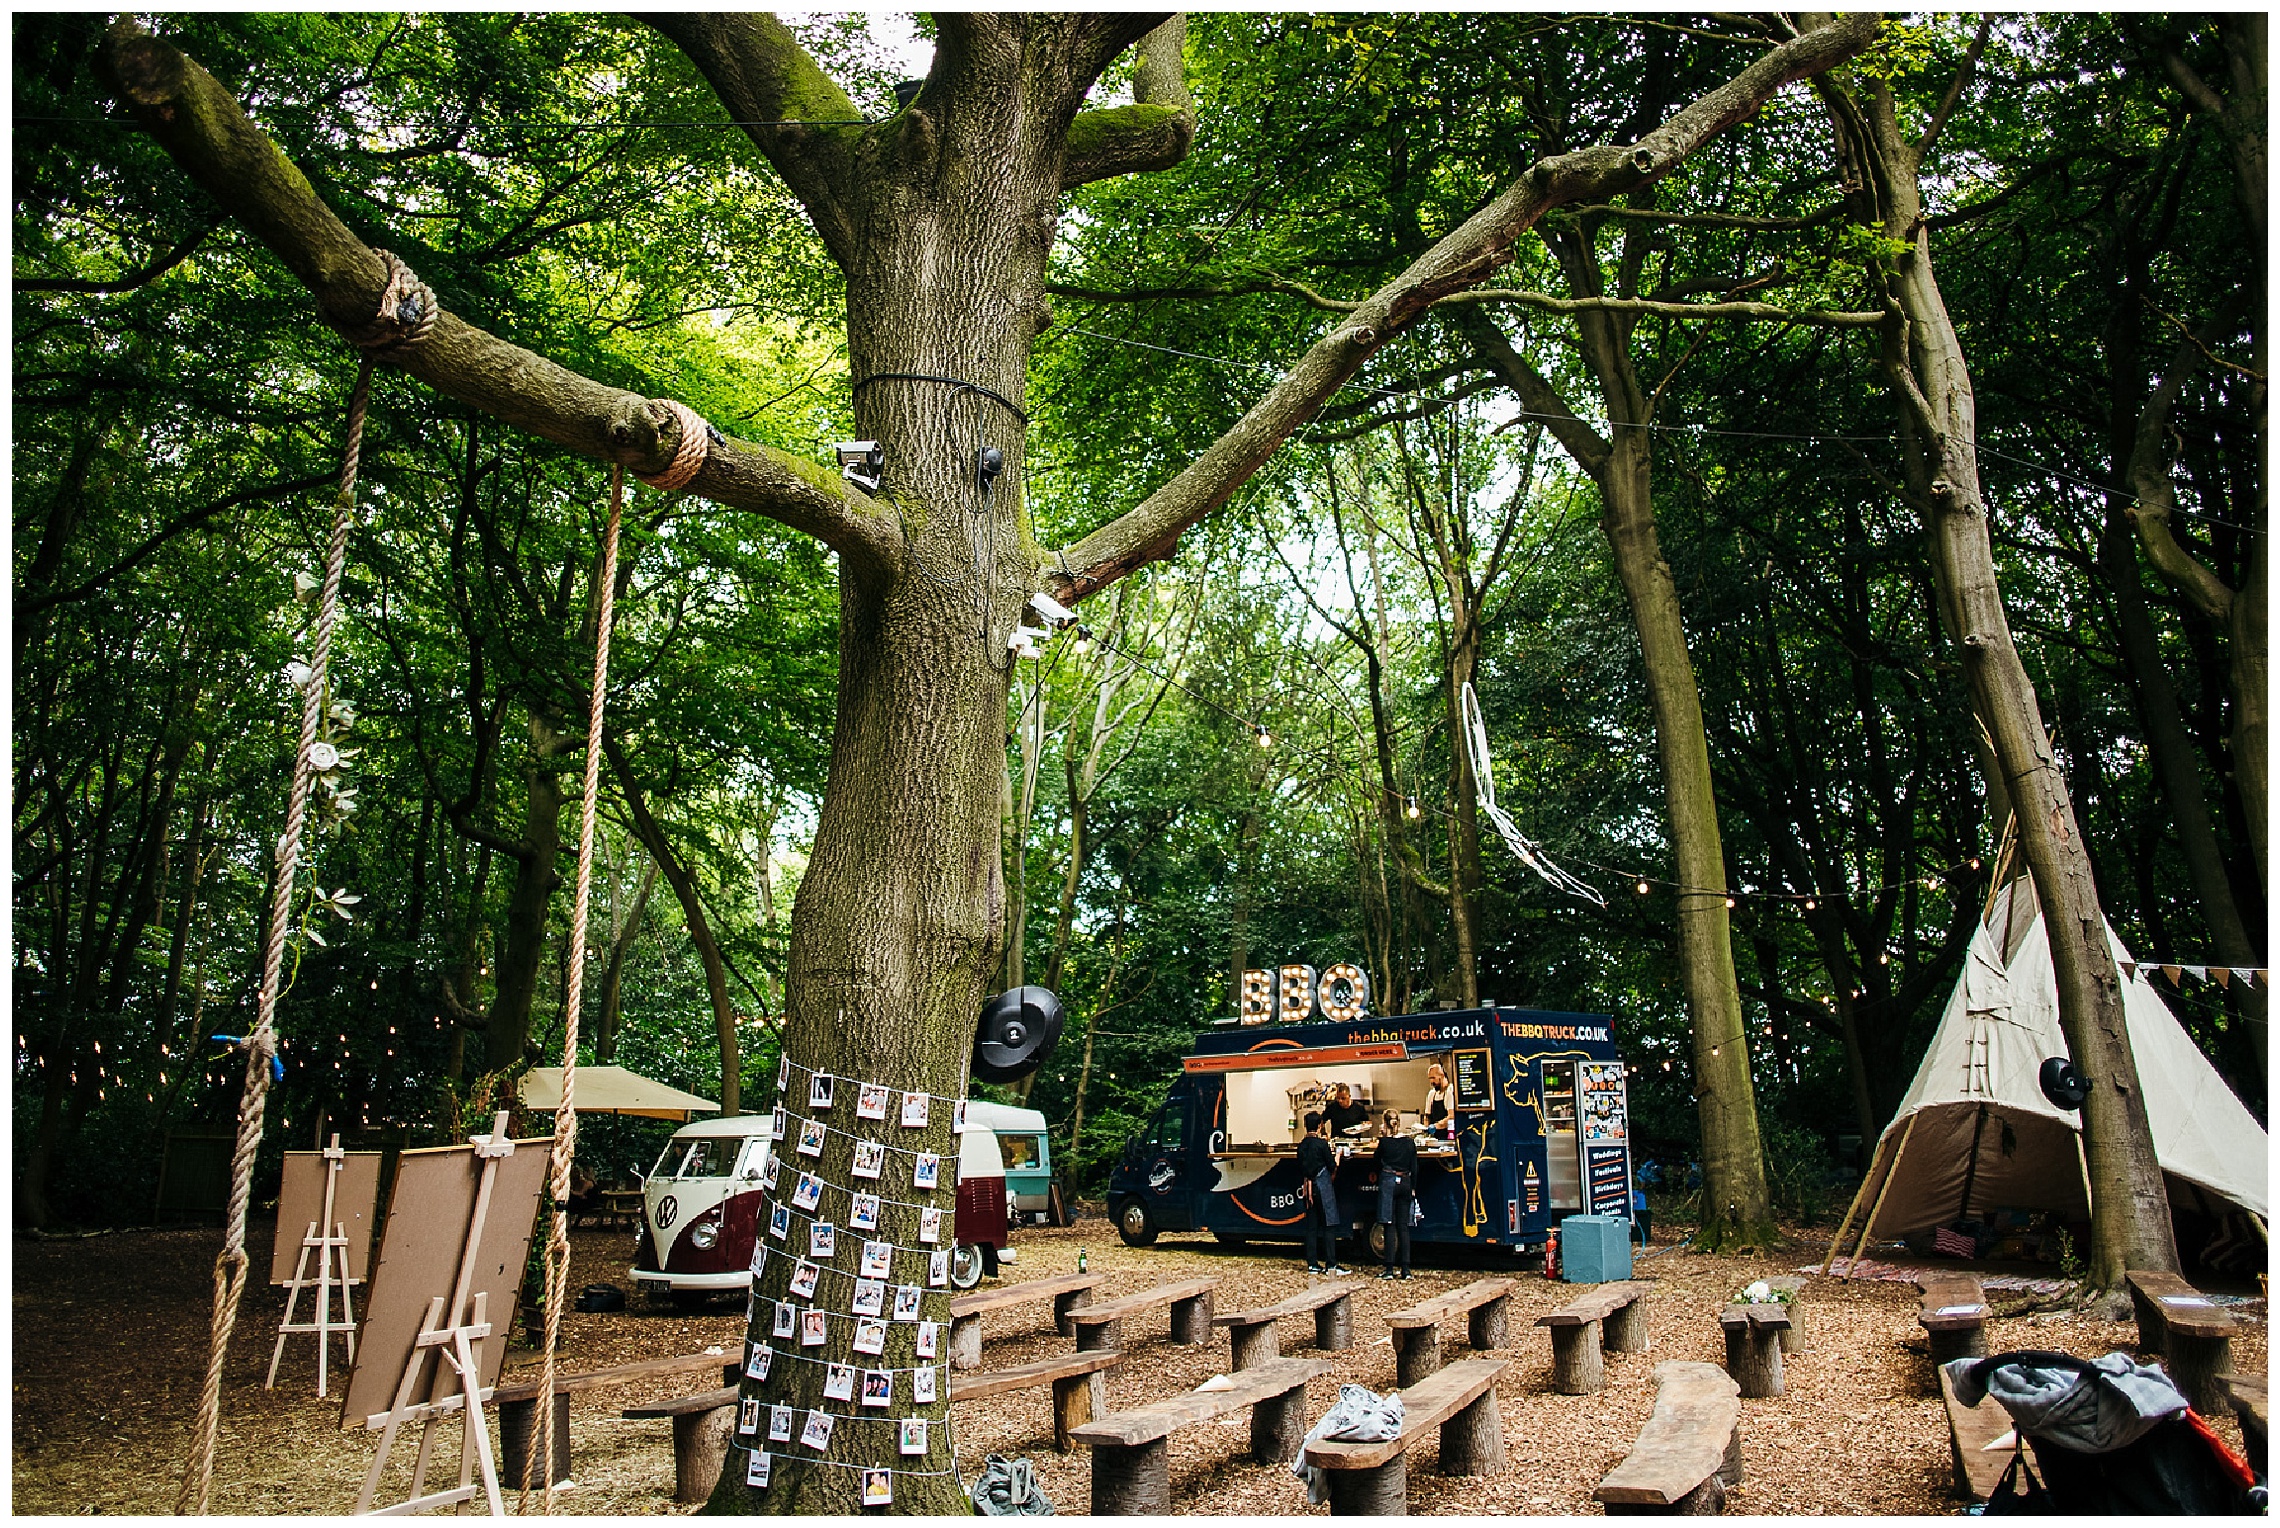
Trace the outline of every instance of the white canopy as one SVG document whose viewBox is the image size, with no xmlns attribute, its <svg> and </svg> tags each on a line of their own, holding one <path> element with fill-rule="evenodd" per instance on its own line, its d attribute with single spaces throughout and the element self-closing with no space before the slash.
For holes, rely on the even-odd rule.
<svg viewBox="0 0 2280 1528">
<path fill-rule="evenodd" d="M 580 1066 L 576 1072 L 575 1112 L 640 1116 L 685 1121 L 694 1113 L 717 1111 L 719 1104 L 616 1066 Z M 559 1108 L 562 1096 L 562 1067 L 532 1067 L 520 1080 L 520 1098 L 523 1108 L 550 1112 Z"/>
<path fill-rule="evenodd" d="M 2055 971 L 2031 879 L 2022 876 L 1997 893 L 1978 929 L 1936 1035 L 1899 1110 L 1880 1138 L 1859 1203 L 1872 1209 L 1877 1237 L 1902 1236 L 2002 1207 L 2048 1209 L 2079 1219 L 2090 1212 L 2078 1113 L 2060 1110 L 2041 1093 L 2037 1074 L 2045 1058 L 2070 1055 L 2059 1023 Z M 2123 981 L 2127 1027 L 2158 1160 L 2166 1174 L 2263 1216 L 2268 1216 L 2268 1139 L 2264 1132 L 2146 982 Z M 2117 962 L 2132 959 L 2107 925 L 2107 938 Z"/>
</svg>

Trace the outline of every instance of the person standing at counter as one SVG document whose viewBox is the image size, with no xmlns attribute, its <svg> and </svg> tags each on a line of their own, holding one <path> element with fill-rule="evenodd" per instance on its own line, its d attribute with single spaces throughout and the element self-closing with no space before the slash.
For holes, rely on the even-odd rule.
<svg viewBox="0 0 2280 1528">
<path fill-rule="evenodd" d="M 1430 1130 L 1445 1137 L 1451 1135 L 1450 1124 L 1452 1118 L 1453 1092 L 1448 1076 L 1441 1064 L 1435 1061 L 1429 1068 L 1429 1086 L 1424 1114 L 1425 1123 Z"/>
<path fill-rule="evenodd" d="M 1418 1168 L 1418 1150 L 1414 1139 L 1399 1132 L 1399 1113 L 1390 1109 L 1384 1113 L 1381 1135 L 1374 1150 L 1378 1175 L 1378 1221 L 1384 1228 L 1381 1279 L 1410 1279 L 1411 1225 Z M 1399 1273 L 1394 1272 L 1398 1250 Z"/>
<path fill-rule="evenodd" d="M 1356 1101 L 1348 1084 L 1340 1083 L 1334 1087 L 1331 1099 L 1325 1106 L 1324 1114 L 1330 1133 L 1333 1137 L 1340 1135 L 1355 1127 L 1367 1124 L 1369 1120 L 1369 1107 Z"/>
<path fill-rule="evenodd" d="M 1336 1157 L 1325 1135 L 1326 1121 L 1323 1113 L 1311 1111 L 1305 1117 L 1306 1134 L 1297 1147 L 1296 1161 L 1301 1180 L 1301 1196 L 1304 1203 L 1304 1237 L 1308 1272 L 1340 1276 L 1349 1272 L 1336 1261 L 1336 1245 L 1341 1218 L 1335 1190 Z M 1322 1244 L 1323 1257 L 1316 1259 L 1317 1238 Z"/>
</svg>

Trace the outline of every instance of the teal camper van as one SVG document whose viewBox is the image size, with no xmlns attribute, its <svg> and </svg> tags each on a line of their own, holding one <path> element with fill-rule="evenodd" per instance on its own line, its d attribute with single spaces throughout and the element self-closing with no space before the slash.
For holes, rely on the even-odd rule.
<svg viewBox="0 0 2280 1528">
<path fill-rule="evenodd" d="M 1304 1116 L 1342 1083 L 1370 1110 L 1370 1123 L 1332 1138 L 1340 1163 L 1336 1181 L 1349 1235 L 1375 1220 L 1374 1145 L 1389 1107 L 1421 1145 L 1415 1242 L 1539 1249 L 1563 1217 L 1588 1213 L 1630 1218 L 1632 1168 L 1625 1068 L 1607 1016 L 1490 1007 L 1405 1016 L 1226 1027 L 1200 1036 L 1151 1123 L 1128 1142 L 1109 1184 L 1110 1211 L 1125 1242 L 1145 1246 L 1162 1231 L 1207 1230 L 1228 1241 L 1300 1240 L 1303 1214 L 1295 1156 Z M 1453 1088 L 1453 1131 L 1426 1133 L 1424 1117 L 1433 1064 L 1439 1063 Z"/>
</svg>

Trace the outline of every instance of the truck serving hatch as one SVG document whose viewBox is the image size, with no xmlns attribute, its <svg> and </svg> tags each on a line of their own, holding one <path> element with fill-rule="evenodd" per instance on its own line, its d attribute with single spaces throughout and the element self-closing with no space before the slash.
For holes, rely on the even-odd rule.
<svg viewBox="0 0 2280 1528">
<path fill-rule="evenodd" d="M 1310 1048 L 1266 1049 L 1236 1054 L 1188 1056 L 1182 1060 L 1183 1071 L 1188 1074 L 1242 1072 L 1268 1069 L 1403 1061 L 1410 1058 L 1410 1050 L 1404 1042 L 1379 1042 L 1362 1044 Z"/>
</svg>

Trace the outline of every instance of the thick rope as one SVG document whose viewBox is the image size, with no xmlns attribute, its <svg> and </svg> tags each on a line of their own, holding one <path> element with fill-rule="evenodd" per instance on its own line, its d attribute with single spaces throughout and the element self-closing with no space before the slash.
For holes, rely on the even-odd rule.
<svg viewBox="0 0 2280 1528">
<path fill-rule="evenodd" d="M 243 1043 L 247 1053 L 246 1083 L 239 1113 L 224 1245 L 214 1268 L 215 1303 L 211 1323 L 209 1361 L 194 1432 L 193 1456 L 177 1500 L 177 1513 L 203 1515 L 208 1509 L 219 1422 L 224 1361 L 248 1274 L 245 1229 L 254 1163 L 260 1142 L 275 1045 L 274 1023 L 308 799 L 315 773 L 311 761 L 327 694 L 329 654 L 337 616 L 373 363 L 369 356 L 360 366 L 350 403 L 344 460 L 305 688 L 301 730 L 284 832 L 275 849 L 277 869 L 256 1024 Z"/>
<path fill-rule="evenodd" d="M 592 868 L 604 713 L 624 483 L 623 466 L 612 466 L 610 504 L 595 592 L 595 652 L 589 707 L 576 886 L 572 919 L 565 1008 L 561 1097 L 556 1113 L 551 1162 L 551 1223 L 546 1253 L 545 1332 L 536 1445 L 526 1456 L 518 1513 L 527 1503 L 533 1466 L 544 1471 L 543 1510 L 552 1514 L 556 1488 L 553 1466 L 554 1389 L 560 1321 L 570 1263 L 568 1227 L 569 1177 L 576 1136 L 574 1093 Z M 697 464 L 702 464 L 705 439 L 701 420 L 696 420 Z M 684 421 L 684 448 L 691 432 Z"/>
<path fill-rule="evenodd" d="M 668 492 L 678 491 L 692 481 L 710 453 L 712 429 L 698 412 L 675 400 L 652 400 L 647 403 L 652 416 L 661 426 L 668 418 L 678 420 L 679 434 L 674 458 L 663 471 L 653 475 L 641 475 L 639 480 L 649 486 Z"/>
<path fill-rule="evenodd" d="M 387 250 L 375 250 L 386 270 L 386 278 L 374 317 L 361 326 L 341 329 L 343 335 L 374 359 L 392 359 L 426 341 L 434 330 L 441 310 L 434 293 L 397 257 Z"/>
</svg>

